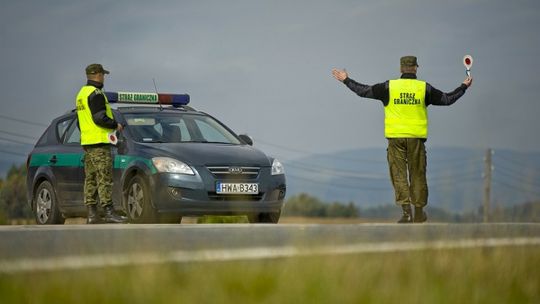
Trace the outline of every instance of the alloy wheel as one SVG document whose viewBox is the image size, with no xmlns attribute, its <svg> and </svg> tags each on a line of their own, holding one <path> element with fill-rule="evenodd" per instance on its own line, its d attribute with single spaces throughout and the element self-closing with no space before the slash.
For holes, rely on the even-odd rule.
<svg viewBox="0 0 540 304">
<path fill-rule="evenodd" d="M 134 182 L 129 189 L 127 203 L 128 207 L 128 211 L 132 219 L 140 218 L 143 212 L 144 202 L 144 192 L 142 187 L 138 182 Z"/>
<path fill-rule="evenodd" d="M 52 199 L 51 194 L 48 189 L 44 188 L 39 193 L 36 202 L 36 213 L 38 221 L 43 224 L 47 222 L 51 214 L 52 204 Z"/>
</svg>

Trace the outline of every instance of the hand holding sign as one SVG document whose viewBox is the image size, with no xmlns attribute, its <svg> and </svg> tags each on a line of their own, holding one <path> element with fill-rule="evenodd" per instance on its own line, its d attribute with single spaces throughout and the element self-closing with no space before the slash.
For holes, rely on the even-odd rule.
<svg viewBox="0 0 540 304">
<path fill-rule="evenodd" d="M 466 68 L 466 72 L 467 76 L 471 77 L 471 73 L 470 71 L 473 63 L 473 59 L 471 55 L 465 55 L 463 59 L 463 63 Z"/>
</svg>

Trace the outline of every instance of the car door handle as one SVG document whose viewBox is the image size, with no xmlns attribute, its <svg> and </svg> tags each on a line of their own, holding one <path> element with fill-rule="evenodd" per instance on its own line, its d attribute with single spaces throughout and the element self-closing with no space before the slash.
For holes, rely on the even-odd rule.
<svg viewBox="0 0 540 304">
<path fill-rule="evenodd" d="M 57 159 L 56 155 L 52 156 L 49 160 L 49 163 L 56 164 L 58 160 Z"/>
</svg>

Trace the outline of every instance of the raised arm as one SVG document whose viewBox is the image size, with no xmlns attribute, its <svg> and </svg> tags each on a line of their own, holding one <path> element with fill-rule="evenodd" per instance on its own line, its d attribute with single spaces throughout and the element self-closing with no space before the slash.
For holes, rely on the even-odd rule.
<svg viewBox="0 0 540 304">
<path fill-rule="evenodd" d="M 470 87 L 472 84 L 472 77 L 468 76 L 462 83 L 460 86 L 451 92 L 446 93 L 441 91 L 430 85 L 428 99 L 426 104 L 430 104 L 440 106 L 448 106 L 453 104 L 462 96 L 463 96 L 469 86 Z"/>
<path fill-rule="evenodd" d="M 357 82 L 349 77 L 347 72 L 345 69 L 341 70 L 337 69 L 333 69 L 332 72 L 334 78 L 343 83 L 351 90 L 361 97 L 380 100 L 385 106 L 388 101 L 388 83 L 379 83 L 372 86 L 364 84 Z"/>
</svg>

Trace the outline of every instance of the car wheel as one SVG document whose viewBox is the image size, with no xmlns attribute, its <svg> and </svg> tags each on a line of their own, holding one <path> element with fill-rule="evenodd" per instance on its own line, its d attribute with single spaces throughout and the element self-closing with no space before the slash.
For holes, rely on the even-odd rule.
<svg viewBox="0 0 540 304">
<path fill-rule="evenodd" d="M 131 222 L 140 223 L 147 223 L 152 222 L 156 220 L 156 213 L 151 204 L 150 197 L 150 193 L 143 177 L 136 175 L 128 183 L 126 200 L 127 202 L 127 214 Z"/>
<path fill-rule="evenodd" d="M 65 219 L 60 212 L 58 208 L 58 203 L 53 187 L 49 181 L 42 181 L 39 185 L 35 193 L 35 206 L 34 210 L 36 223 L 40 225 L 53 224 L 64 224 Z"/>
<path fill-rule="evenodd" d="M 279 212 L 263 213 L 248 216 L 248 219 L 250 223 L 270 223 L 277 224 L 279 220 L 281 212 L 282 211 L 277 211 Z"/>
</svg>

